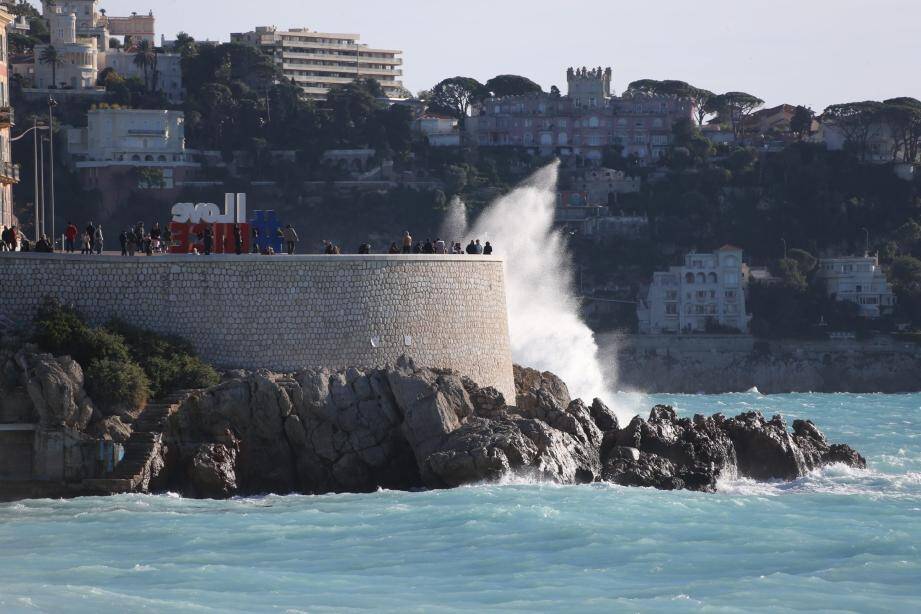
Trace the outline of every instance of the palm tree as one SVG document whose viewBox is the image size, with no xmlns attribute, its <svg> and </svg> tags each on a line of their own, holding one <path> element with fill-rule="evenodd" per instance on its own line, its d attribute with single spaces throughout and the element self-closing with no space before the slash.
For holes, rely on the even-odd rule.
<svg viewBox="0 0 921 614">
<path fill-rule="evenodd" d="M 56 72 L 57 68 L 63 62 L 58 51 L 54 46 L 50 45 L 42 49 L 39 59 L 41 63 L 51 66 L 52 74 L 52 81 L 51 88 L 57 88 Z"/>
<path fill-rule="evenodd" d="M 147 40 L 141 40 L 135 48 L 134 64 L 143 71 L 145 86 L 148 90 L 151 89 L 151 74 L 153 74 L 153 89 L 157 89 L 156 88 L 158 57 L 158 52 L 151 42 Z"/>
</svg>

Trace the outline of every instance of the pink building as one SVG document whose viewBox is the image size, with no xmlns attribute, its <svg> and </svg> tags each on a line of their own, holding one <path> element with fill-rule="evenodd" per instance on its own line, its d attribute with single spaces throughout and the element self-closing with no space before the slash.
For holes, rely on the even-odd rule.
<svg viewBox="0 0 921 614">
<path fill-rule="evenodd" d="M 624 156 L 636 155 L 642 162 L 651 162 L 664 155 L 671 141 L 673 124 L 681 119 L 692 119 L 694 110 L 691 100 L 675 97 L 628 93 L 621 97 L 612 95 L 612 72 L 610 68 L 582 69 L 567 70 L 568 95 L 540 93 L 486 99 L 475 108 L 473 116 L 465 124 L 470 141 L 483 147 L 496 146 L 522 147 L 544 155 L 577 156 L 593 161 L 600 161 L 605 147 L 620 146 Z"/>
</svg>

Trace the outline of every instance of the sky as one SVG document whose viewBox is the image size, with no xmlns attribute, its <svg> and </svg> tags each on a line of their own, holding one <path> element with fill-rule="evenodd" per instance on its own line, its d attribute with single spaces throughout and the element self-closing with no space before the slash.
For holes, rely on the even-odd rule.
<svg viewBox="0 0 921 614">
<path fill-rule="evenodd" d="M 154 10 L 159 35 L 186 31 L 198 39 L 229 40 L 229 32 L 250 30 L 257 25 L 275 25 L 281 28 L 304 27 L 320 31 L 357 33 L 371 46 L 404 50 L 404 84 L 413 92 L 430 87 L 447 76 L 464 75 L 484 81 L 497 74 L 513 73 L 529 77 L 547 88 L 558 84 L 564 91 L 567 66 L 612 66 L 617 93 L 639 78 L 680 79 L 716 92 L 747 91 L 771 104 L 803 104 L 819 111 L 831 103 L 921 95 L 921 0 L 774 0 L 765 3 L 748 0 L 466 0 L 462 2 L 424 0 L 102 0 L 110 16 Z"/>
</svg>

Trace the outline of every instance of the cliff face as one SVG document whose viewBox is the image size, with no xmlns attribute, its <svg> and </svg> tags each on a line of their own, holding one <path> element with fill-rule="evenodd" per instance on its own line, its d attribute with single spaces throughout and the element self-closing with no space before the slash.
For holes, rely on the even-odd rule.
<svg viewBox="0 0 921 614">
<path fill-rule="evenodd" d="M 700 393 L 713 394 L 747 391 L 754 387 L 766 394 L 797 392 L 819 392 L 886 393 L 915 392 L 921 390 L 921 347 L 912 344 L 843 342 L 760 342 L 745 338 L 692 337 L 664 336 L 659 338 L 625 337 L 613 341 L 618 347 L 617 357 L 618 383 L 622 388 L 665 393 Z"/>
<path fill-rule="evenodd" d="M 720 477 L 746 476 L 758 479 L 793 479 L 818 466 L 835 461 L 863 467 L 864 460 L 849 447 L 830 445 L 811 423 L 797 421 L 791 434 L 780 417 L 767 421 L 757 412 L 729 419 L 721 415 L 680 420 L 669 407 L 656 407 L 647 421 L 638 417 L 622 428 L 614 414 L 597 399 L 591 406 L 569 400 L 565 385 L 552 375 L 517 368 L 517 407 L 510 407 L 495 389 L 480 388 L 469 379 L 450 372 L 419 368 L 403 359 L 395 367 L 375 370 L 305 371 L 292 375 L 234 373 L 218 387 L 192 395 L 170 419 L 164 435 L 163 469 L 150 484 L 151 490 L 171 490 L 195 497 L 224 497 L 237 494 L 356 492 L 390 489 L 445 488 L 500 479 L 509 475 L 572 484 L 605 480 L 620 484 L 713 491 Z"/>
</svg>

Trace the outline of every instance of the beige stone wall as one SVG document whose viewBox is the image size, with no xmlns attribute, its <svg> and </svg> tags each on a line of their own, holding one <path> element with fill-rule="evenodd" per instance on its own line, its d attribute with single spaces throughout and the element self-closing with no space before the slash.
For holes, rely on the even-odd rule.
<svg viewBox="0 0 921 614">
<path fill-rule="evenodd" d="M 16 321 L 27 321 L 46 295 L 74 305 L 92 322 L 100 325 L 115 316 L 150 330 L 178 335 L 194 343 L 203 358 L 221 367 L 291 371 L 307 367 L 374 367 L 391 364 L 405 353 L 422 366 L 456 369 L 483 386 L 494 386 L 513 402 L 514 392 L 502 258 L 492 257 L 446 256 L 171 256 L 127 258 L 38 254 L 1 254 L 0 259 L 0 312 Z"/>
</svg>

